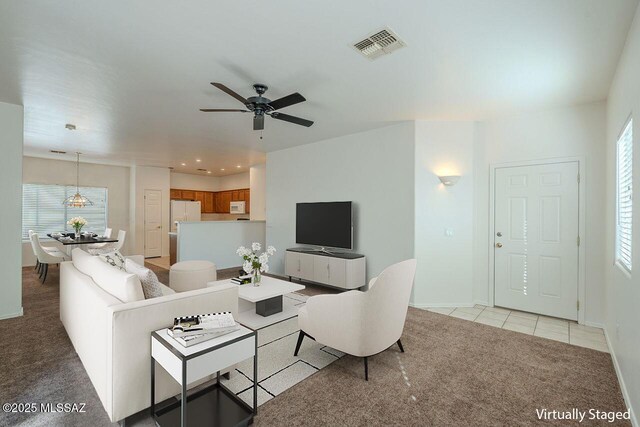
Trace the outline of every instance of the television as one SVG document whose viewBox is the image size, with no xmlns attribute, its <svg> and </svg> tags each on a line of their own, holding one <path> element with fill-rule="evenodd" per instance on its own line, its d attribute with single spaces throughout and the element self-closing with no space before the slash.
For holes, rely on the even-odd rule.
<svg viewBox="0 0 640 427">
<path fill-rule="evenodd" d="M 296 243 L 301 244 L 335 248 L 353 249 L 352 208 L 352 201 L 346 202 L 327 202 L 305 203 L 297 203 L 296 210 Z"/>
</svg>

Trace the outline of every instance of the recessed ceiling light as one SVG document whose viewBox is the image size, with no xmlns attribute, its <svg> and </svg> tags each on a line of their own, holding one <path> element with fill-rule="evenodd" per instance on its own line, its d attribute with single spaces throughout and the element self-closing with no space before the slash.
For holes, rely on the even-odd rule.
<svg viewBox="0 0 640 427">
<path fill-rule="evenodd" d="M 240 168 L 241 168 L 241 165 L 238 165 L 235 167 Z"/>
<path fill-rule="evenodd" d="M 220 171 L 225 171 L 225 169 L 223 168 L 221 168 Z"/>
<path fill-rule="evenodd" d="M 196 159 L 196 162 L 201 162 L 201 159 Z"/>
<path fill-rule="evenodd" d="M 69 123 L 65 125 L 65 128 L 69 130 L 76 130 L 76 126 L 73 124 L 69 124 Z"/>
<path fill-rule="evenodd" d="M 211 174 L 212 172 L 211 171 L 207 171 L 207 174 Z"/>
<path fill-rule="evenodd" d="M 186 166 L 186 163 L 182 162 L 184 163 L 181 163 L 181 166 Z"/>
</svg>

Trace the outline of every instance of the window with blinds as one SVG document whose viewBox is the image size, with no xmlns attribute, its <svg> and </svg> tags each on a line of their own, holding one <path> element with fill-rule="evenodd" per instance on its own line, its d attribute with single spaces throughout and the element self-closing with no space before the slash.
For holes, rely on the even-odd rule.
<svg viewBox="0 0 640 427">
<path fill-rule="evenodd" d="M 28 240 L 28 230 L 34 230 L 41 238 L 52 232 L 74 232 L 73 228 L 66 224 L 68 220 L 76 216 L 81 216 L 87 220 L 87 224 L 82 231 L 92 231 L 100 234 L 104 232 L 107 222 L 107 189 L 96 187 L 80 187 L 79 191 L 95 204 L 81 208 L 74 208 L 63 205 L 63 201 L 68 197 L 76 193 L 76 186 L 71 186 L 40 184 L 23 184 L 22 235 L 23 240 Z"/>
<path fill-rule="evenodd" d="M 624 268 L 630 272 L 632 268 L 632 175 L 633 149 L 632 126 L 632 120 L 629 120 L 617 143 L 617 186 L 616 209 L 616 261 Z"/>
</svg>

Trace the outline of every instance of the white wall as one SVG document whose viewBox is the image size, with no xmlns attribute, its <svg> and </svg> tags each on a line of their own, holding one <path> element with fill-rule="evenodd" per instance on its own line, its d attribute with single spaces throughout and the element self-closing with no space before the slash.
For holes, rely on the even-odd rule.
<svg viewBox="0 0 640 427">
<path fill-rule="evenodd" d="M 266 164 L 258 164 L 260 165 L 255 165 L 250 168 L 250 218 L 253 220 L 266 220 Z"/>
<path fill-rule="evenodd" d="M 162 194 L 162 256 L 169 256 L 170 207 L 170 170 L 166 168 L 135 166 L 131 168 L 131 192 L 130 196 L 131 202 L 130 216 L 132 225 L 131 226 L 132 232 L 128 234 L 127 238 L 132 240 L 130 247 L 134 254 L 144 255 L 144 193 L 146 189 L 153 190 L 160 190 Z"/>
<path fill-rule="evenodd" d="M 286 248 L 295 247 L 295 210 L 297 202 L 336 201 L 354 201 L 355 251 L 363 253 L 367 258 L 367 277 L 373 277 L 389 265 L 413 257 L 414 205 L 414 122 L 404 122 L 372 131 L 345 136 L 274 152 L 267 153 L 267 243 L 276 247 L 278 251 L 271 261 L 272 271 L 277 274 L 284 274 L 284 253 Z"/>
<path fill-rule="evenodd" d="M 418 262 L 412 300 L 412 306 L 422 307 L 468 305 L 473 304 L 473 273 L 474 181 L 473 177 L 474 137 L 475 124 L 471 122 L 431 122 L 417 121 L 415 126 L 415 256 Z M 438 175 L 462 175 L 456 186 L 446 187 L 438 180 Z M 453 231 L 453 236 L 445 237 L 445 228 Z"/>
<path fill-rule="evenodd" d="M 107 188 L 108 196 L 108 207 L 107 218 L 109 227 L 113 229 L 114 237 L 120 229 L 129 231 L 130 227 L 129 214 L 130 168 L 128 167 L 94 164 L 90 163 L 80 163 L 80 185 L 85 186 Z M 23 183 L 66 185 L 76 185 L 76 161 L 58 160 L 30 157 L 24 157 L 22 179 Z M 28 266 L 35 265 L 35 258 L 29 242 L 23 242 L 23 265 Z M 130 242 L 126 241 L 123 253 L 129 253 Z M 56 245 L 52 241 L 44 245 Z M 90 223 L 87 229 L 91 229 Z"/>
<path fill-rule="evenodd" d="M 636 12 L 634 20 L 609 93 L 607 109 L 606 156 L 607 161 L 606 198 L 606 250 L 603 255 L 606 269 L 606 330 L 627 404 L 632 407 L 636 418 L 635 425 L 640 425 L 637 419 L 640 413 L 640 246 L 640 7 Z M 631 113 L 633 116 L 633 202 L 635 209 L 632 228 L 633 236 L 632 246 L 633 268 L 631 275 L 625 274 L 614 262 L 615 222 L 615 187 L 616 140 Z"/>
<path fill-rule="evenodd" d="M 23 107 L 18 105 L 0 103 L 0 147 L 2 147 L 2 154 L 0 158 L 0 198 L 5 202 L 0 212 L 0 234 L 3 240 L 2 249 L 0 256 L 0 271 L 2 271 L 2 278 L 0 282 L 0 319 L 22 316 L 22 283 L 21 258 L 22 186 L 23 121 Z"/>
<path fill-rule="evenodd" d="M 180 223 L 178 228 L 177 257 L 178 261 L 195 260 L 207 260 L 215 263 L 218 270 L 222 269 L 241 266 L 243 261 L 236 253 L 237 248 L 241 246 L 249 247 L 254 242 L 258 242 L 265 248 L 265 221 L 218 221 L 216 222 L 188 222 Z"/>
<path fill-rule="evenodd" d="M 218 191 L 220 186 L 219 177 L 189 174 L 174 172 L 170 172 L 170 188 L 179 189 L 183 189 L 203 191 Z"/>
<path fill-rule="evenodd" d="M 219 187 L 218 191 L 223 191 L 228 190 L 250 188 L 250 175 L 249 171 L 246 172 L 218 177 L 219 181 Z"/>
<path fill-rule="evenodd" d="M 476 231 L 474 265 L 474 302 L 487 304 L 489 296 L 488 270 L 489 242 L 489 164 L 529 160 L 568 157 L 584 157 L 586 162 L 584 181 L 586 186 L 586 235 L 581 237 L 586 247 L 586 299 L 582 306 L 585 311 L 585 321 L 592 324 L 601 324 L 604 320 L 603 304 L 604 292 L 604 268 L 603 264 L 605 239 L 602 225 L 605 217 L 604 197 L 605 193 L 605 150 L 603 142 L 605 138 L 605 103 L 596 103 L 526 114 L 479 123 L 476 128 L 475 189 Z"/>
</svg>

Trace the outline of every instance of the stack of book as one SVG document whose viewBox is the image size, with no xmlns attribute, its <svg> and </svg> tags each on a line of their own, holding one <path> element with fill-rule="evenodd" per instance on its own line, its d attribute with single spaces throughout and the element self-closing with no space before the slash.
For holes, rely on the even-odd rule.
<svg viewBox="0 0 640 427">
<path fill-rule="evenodd" d="M 251 283 L 252 275 L 250 274 L 242 276 L 232 278 L 231 281 L 232 283 L 240 285 Z"/>
<path fill-rule="evenodd" d="M 168 329 L 168 334 L 183 346 L 188 347 L 238 330 L 239 328 L 230 312 L 207 314 L 174 318 L 174 325 Z"/>
</svg>

